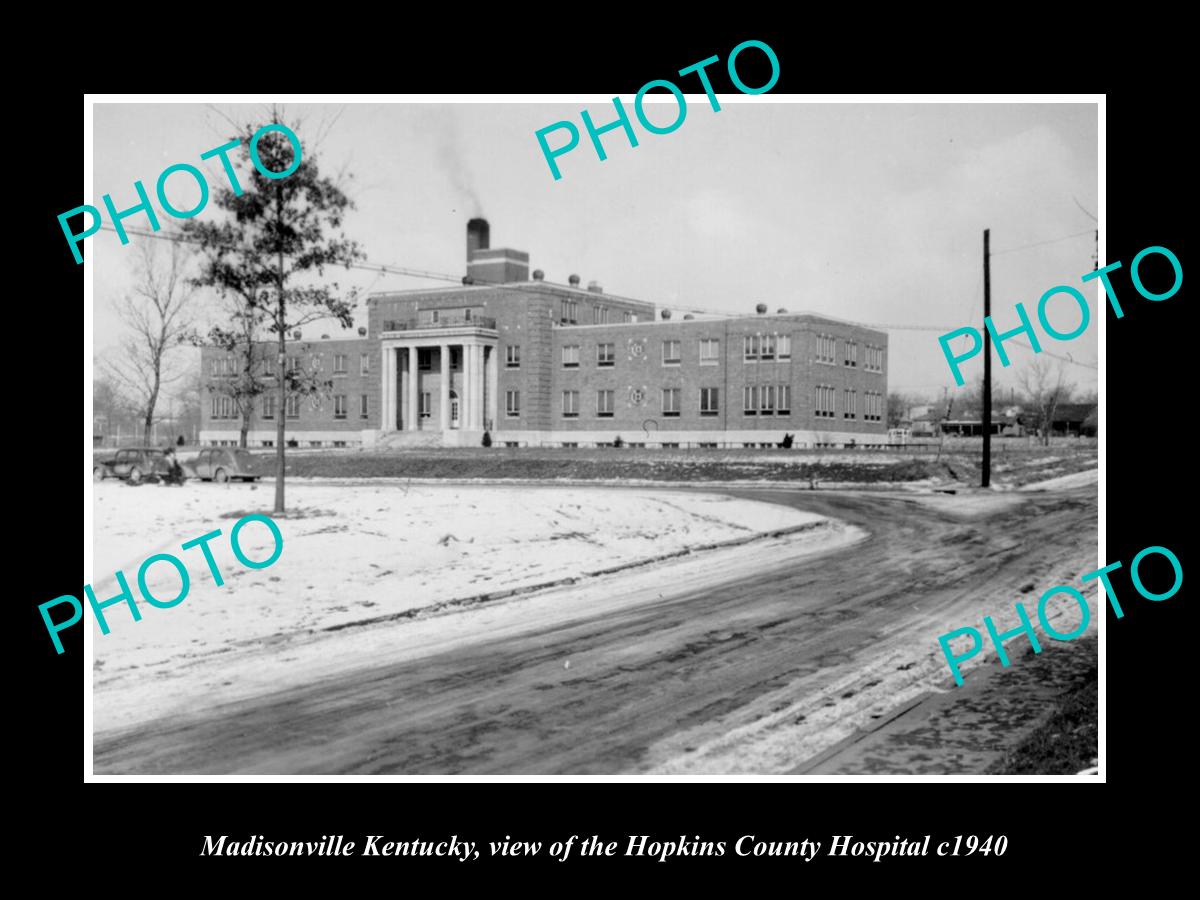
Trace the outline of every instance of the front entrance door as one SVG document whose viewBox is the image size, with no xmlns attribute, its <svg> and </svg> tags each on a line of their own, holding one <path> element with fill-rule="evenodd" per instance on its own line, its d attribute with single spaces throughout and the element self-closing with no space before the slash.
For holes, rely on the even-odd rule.
<svg viewBox="0 0 1200 900">
<path fill-rule="evenodd" d="M 453 391 L 449 391 L 450 413 L 450 426 L 453 430 L 459 428 L 460 412 L 460 404 L 457 392 Z"/>
</svg>

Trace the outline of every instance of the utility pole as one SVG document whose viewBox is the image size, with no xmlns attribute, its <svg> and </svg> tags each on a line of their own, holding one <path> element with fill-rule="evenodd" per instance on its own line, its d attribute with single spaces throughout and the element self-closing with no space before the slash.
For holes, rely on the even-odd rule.
<svg viewBox="0 0 1200 900">
<path fill-rule="evenodd" d="M 991 359 L 990 333 L 986 326 L 986 321 L 990 316 L 990 229 L 985 229 L 983 233 L 983 307 L 984 315 L 983 342 L 984 364 L 983 387 L 983 412 L 982 476 L 981 483 L 982 488 L 988 488 L 990 483 L 992 402 Z"/>
</svg>

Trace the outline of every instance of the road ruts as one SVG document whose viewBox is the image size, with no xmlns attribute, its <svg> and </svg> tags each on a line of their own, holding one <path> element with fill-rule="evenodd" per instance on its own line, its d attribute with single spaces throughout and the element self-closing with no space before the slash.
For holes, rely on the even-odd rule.
<svg viewBox="0 0 1200 900">
<path fill-rule="evenodd" d="M 569 623 L 532 629 L 515 638 L 474 644 L 425 659 L 354 670 L 296 689 L 95 736 L 94 761 L 97 774 L 139 773 L 435 774 L 480 773 L 547 774 L 636 773 L 658 763 L 651 749 L 684 735 L 691 746 L 762 716 L 763 698 L 816 696 L 829 687 L 831 672 L 869 671 L 880 653 L 928 643 L 944 630 L 977 621 L 1005 597 L 1010 605 L 1038 576 L 1075 570 L 1095 558 L 1097 500 L 1095 486 L 1067 491 L 1024 494 L 1021 505 L 986 517 L 960 519 L 897 495 L 774 490 L 713 491 L 798 507 L 860 526 L 872 534 L 866 542 L 730 583 L 662 598 L 614 615 L 589 616 L 585 609 Z"/>
</svg>

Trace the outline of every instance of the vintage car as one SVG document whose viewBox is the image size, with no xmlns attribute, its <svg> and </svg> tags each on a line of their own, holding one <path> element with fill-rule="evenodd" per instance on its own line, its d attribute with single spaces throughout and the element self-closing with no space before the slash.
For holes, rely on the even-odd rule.
<svg viewBox="0 0 1200 900">
<path fill-rule="evenodd" d="M 96 481 L 112 478 L 123 479 L 135 484 L 139 483 L 148 477 L 165 475 L 169 469 L 162 449 L 154 448 L 121 448 L 111 458 L 94 460 L 93 476 Z"/>
<path fill-rule="evenodd" d="M 233 479 L 248 481 L 255 481 L 264 474 L 264 465 L 245 449 L 227 448 L 206 448 L 201 450 L 198 455 L 184 464 L 185 471 L 197 478 L 223 483 Z"/>
</svg>

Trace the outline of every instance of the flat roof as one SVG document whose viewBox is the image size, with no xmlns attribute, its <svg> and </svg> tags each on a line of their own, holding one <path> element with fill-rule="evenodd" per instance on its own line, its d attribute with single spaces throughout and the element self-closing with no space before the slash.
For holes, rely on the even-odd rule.
<svg viewBox="0 0 1200 900">
<path fill-rule="evenodd" d="M 394 297 L 405 297 L 422 294 L 430 294 L 471 291 L 500 290 L 511 290 L 556 293 L 561 292 L 595 298 L 603 298 L 653 307 L 655 303 L 604 292 L 591 291 L 583 288 L 546 281 L 530 279 L 518 282 L 491 282 L 418 288 L 395 291 L 383 291 L 370 294 L 367 302 Z"/>
</svg>

